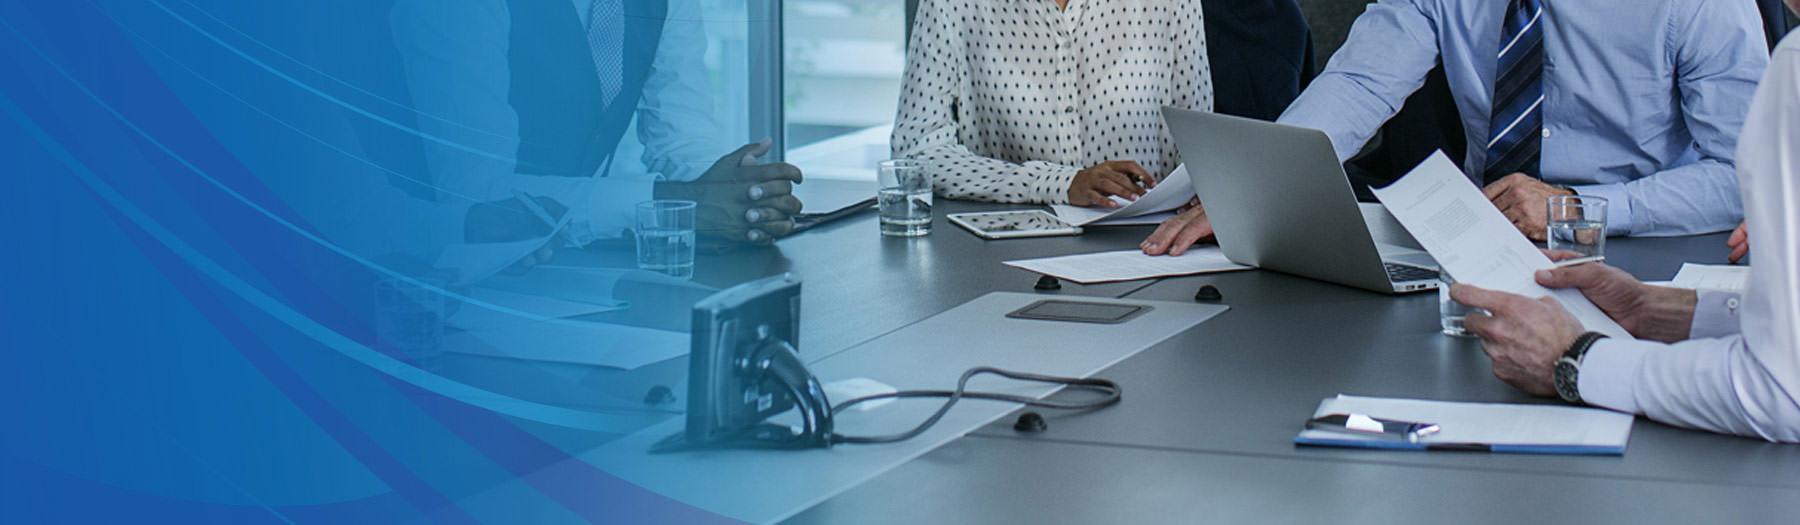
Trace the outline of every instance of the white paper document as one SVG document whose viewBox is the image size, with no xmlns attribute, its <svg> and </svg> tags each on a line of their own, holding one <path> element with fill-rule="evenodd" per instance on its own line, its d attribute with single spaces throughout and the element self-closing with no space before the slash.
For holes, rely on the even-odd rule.
<svg viewBox="0 0 1800 525">
<path fill-rule="evenodd" d="M 1385 188 L 1374 190 L 1375 195 L 1438 263 L 1442 269 L 1458 281 L 1483 288 L 1507 292 L 1534 298 L 1553 296 L 1588 330 L 1599 332 L 1615 338 L 1634 339 L 1629 333 L 1574 289 L 1550 290 L 1537 284 L 1534 275 L 1537 270 L 1554 268 L 1554 263 L 1529 241 L 1466 177 L 1441 151 L 1434 154 L 1400 180 Z"/>
<path fill-rule="evenodd" d="M 599 322 L 564 320 L 535 321 L 513 318 L 504 322 L 490 322 L 477 329 L 446 336 L 442 343 L 446 351 L 475 355 L 610 367 L 628 370 L 686 355 L 689 351 L 690 335 L 686 333 Z"/>
<path fill-rule="evenodd" d="M 433 265 L 437 269 L 454 271 L 457 276 L 452 284 L 463 285 L 476 282 L 494 276 L 533 252 L 543 248 L 555 238 L 555 234 L 567 227 L 573 214 L 565 213 L 559 221 L 550 225 L 549 233 L 541 237 L 519 241 L 454 244 L 446 247 Z"/>
<path fill-rule="evenodd" d="M 1113 219 L 1126 219 L 1175 210 L 1187 202 L 1195 193 L 1185 165 L 1180 165 L 1145 195 L 1133 201 L 1118 197 L 1111 198 L 1121 206 L 1111 209 L 1057 204 L 1051 206 L 1054 213 L 1064 221 L 1076 226 L 1083 226 Z"/>
<path fill-rule="evenodd" d="M 1079 283 L 1085 284 L 1253 269 L 1229 260 L 1217 246 L 1193 248 L 1179 257 L 1146 255 L 1138 250 L 1129 250 L 1012 261 L 1005 261 L 1006 265 Z"/>
<path fill-rule="evenodd" d="M 1742 292 L 1747 289 L 1751 267 L 1731 265 L 1711 265 L 1684 263 L 1669 286 L 1699 290 L 1703 289 Z"/>
<path fill-rule="evenodd" d="M 1086 224 L 1085 227 L 1120 226 L 1151 225 L 1158 225 L 1168 219 L 1175 217 L 1176 213 L 1172 210 L 1131 217 L 1120 217 L 1107 219 Z"/>
<path fill-rule="evenodd" d="M 462 303 L 453 314 L 446 318 L 446 323 L 459 328 L 472 330 L 507 322 L 515 319 L 544 320 L 579 316 L 623 309 L 628 305 L 620 301 L 607 305 L 575 301 L 553 297 L 520 293 L 485 287 L 474 287 L 467 293 L 470 301 Z"/>
<path fill-rule="evenodd" d="M 1412 441 L 1323 430 L 1303 430 L 1293 439 L 1297 444 L 1412 450 L 1446 450 L 1562 454 L 1623 455 L 1635 418 L 1631 415 L 1599 409 L 1551 405 L 1469 403 L 1340 395 L 1322 400 L 1312 418 L 1334 414 L 1363 415 L 1379 419 L 1436 424 L 1439 432 Z"/>
</svg>

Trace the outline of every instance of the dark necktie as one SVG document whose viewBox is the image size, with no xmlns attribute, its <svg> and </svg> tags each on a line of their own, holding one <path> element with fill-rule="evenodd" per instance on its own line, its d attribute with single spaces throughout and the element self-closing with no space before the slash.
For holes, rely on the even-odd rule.
<svg viewBox="0 0 1800 525">
<path fill-rule="evenodd" d="M 1498 55 L 1486 166 L 1484 173 L 1485 183 L 1491 183 L 1506 176 L 1521 172 L 1539 178 L 1539 155 L 1541 146 L 1543 89 L 1543 60 L 1540 0 L 1511 0 L 1506 12 Z"/>
<path fill-rule="evenodd" d="M 622 0 L 594 0 L 590 10 L 588 34 L 591 53 L 596 66 L 603 97 L 603 107 L 610 106 L 621 90 L 623 83 L 623 23 L 624 15 Z"/>
</svg>

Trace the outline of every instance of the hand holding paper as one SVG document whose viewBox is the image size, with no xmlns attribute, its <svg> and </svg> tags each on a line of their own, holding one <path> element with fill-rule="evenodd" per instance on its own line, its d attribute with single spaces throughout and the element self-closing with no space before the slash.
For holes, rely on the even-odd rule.
<svg viewBox="0 0 1800 525">
<path fill-rule="evenodd" d="M 1483 195 L 1442 152 L 1437 152 L 1396 183 L 1373 192 L 1397 219 L 1439 263 L 1443 270 L 1460 282 L 1487 289 L 1511 293 L 1530 298 L 1553 297 L 1586 329 L 1617 338 L 1632 339 L 1628 332 L 1575 289 L 1549 290 L 1535 281 L 1535 271 L 1556 267 L 1554 263 L 1521 234 Z"/>
<path fill-rule="evenodd" d="M 1134 201 L 1113 197 L 1118 207 L 1110 209 L 1057 204 L 1052 206 L 1053 212 L 1066 222 L 1078 226 L 1115 219 L 1123 219 L 1170 211 L 1182 206 L 1189 198 L 1194 196 L 1194 190 L 1185 165 L 1178 167 L 1147 193 Z"/>
</svg>

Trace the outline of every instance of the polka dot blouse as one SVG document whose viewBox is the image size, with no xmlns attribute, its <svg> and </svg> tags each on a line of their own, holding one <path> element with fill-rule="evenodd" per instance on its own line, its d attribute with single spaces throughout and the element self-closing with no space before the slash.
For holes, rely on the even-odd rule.
<svg viewBox="0 0 1800 525">
<path fill-rule="evenodd" d="M 923 0 L 916 15 L 891 146 L 895 157 L 920 159 L 933 175 L 936 191 L 943 197 L 1014 203 L 1067 203 L 1069 184 L 1080 169 L 1113 160 L 1133 160 L 1160 178 L 1177 165 L 1177 152 L 1159 114 L 1164 105 L 1211 111 L 1213 99 L 1200 0 L 1069 0 L 1066 10 L 1059 10 L 1053 0 Z"/>
</svg>

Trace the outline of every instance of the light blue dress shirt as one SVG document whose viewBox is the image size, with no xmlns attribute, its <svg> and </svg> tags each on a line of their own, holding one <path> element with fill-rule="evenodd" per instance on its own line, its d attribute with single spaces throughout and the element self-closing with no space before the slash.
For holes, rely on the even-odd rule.
<svg viewBox="0 0 1800 525">
<path fill-rule="evenodd" d="M 1609 199 L 1609 235 L 1674 235 L 1731 229 L 1743 218 L 1742 204 L 1734 168 L 1734 151 L 1755 87 L 1769 60 L 1759 17 L 1752 0 L 1544 0 L 1545 103 L 1541 170 L 1544 181 Z M 1328 133 L 1341 159 L 1352 157 L 1421 84 L 1441 57 L 1469 144 L 1463 168 L 1478 184 L 1485 164 L 1492 94 L 1505 0 L 1383 0 L 1369 6 L 1327 68 L 1279 119 L 1282 123 L 1319 129 Z"/>
</svg>

